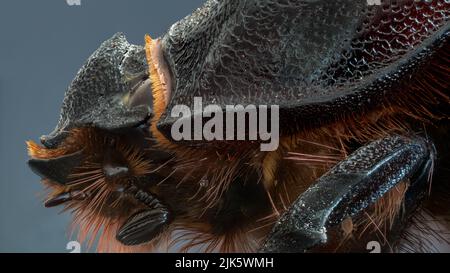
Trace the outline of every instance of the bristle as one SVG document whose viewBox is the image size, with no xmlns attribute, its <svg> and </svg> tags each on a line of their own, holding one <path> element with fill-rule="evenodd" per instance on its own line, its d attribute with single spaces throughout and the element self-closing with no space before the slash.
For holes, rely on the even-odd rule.
<svg viewBox="0 0 450 273">
<path fill-rule="evenodd" d="M 401 182 L 392 189 L 376 202 L 373 206 L 370 213 L 366 212 L 366 217 L 363 217 L 363 219 L 356 223 L 356 226 L 361 229 L 357 231 L 360 239 L 366 232 L 373 233 L 378 232 L 384 243 L 388 243 L 387 238 L 387 233 L 391 230 L 394 223 L 402 207 L 405 194 L 409 186 L 408 182 Z"/>
<path fill-rule="evenodd" d="M 115 210 L 114 214 L 119 215 L 124 208 L 119 206 L 122 201 L 120 198 L 109 204 L 107 200 L 112 200 L 112 190 L 111 186 L 107 181 L 102 168 L 103 164 L 103 156 L 106 152 L 105 149 L 112 149 L 121 154 L 127 164 L 129 171 L 131 177 L 141 177 L 150 173 L 152 169 L 150 162 L 144 158 L 143 151 L 131 144 L 126 143 L 118 136 L 108 135 L 98 130 L 91 128 L 80 128 L 70 132 L 69 136 L 61 146 L 70 148 L 52 150 L 39 147 L 38 152 L 32 152 L 36 156 L 51 156 L 63 154 L 69 150 L 82 149 L 85 159 L 73 171 L 68 177 L 69 180 L 64 187 L 54 183 L 44 181 L 50 190 L 48 194 L 50 199 L 62 193 L 76 191 L 75 195 L 87 196 L 81 200 L 74 198 L 65 204 L 64 211 L 71 211 L 74 216 L 72 230 L 76 227 L 79 232 L 79 242 L 87 242 L 88 247 L 92 246 L 100 233 L 102 233 L 99 239 L 98 247 L 97 251 L 120 251 L 134 248 L 119 247 L 119 242 L 115 243 L 115 237 L 108 237 L 112 230 L 117 231 L 117 225 L 124 221 L 127 215 L 121 218 L 117 216 L 106 215 L 105 212 L 107 204 L 111 206 L 107 210 Z M 126 181 L 115 181 L 115 183 L 121 183 L 125 185 Z M 35 151 L 34 144 L 30 143 L 30 147 Z M 128 213 L 127 209 L 122 213 Z"/>
<path fill-rule="evenodd" d="M 440 246 L 448 246 L 444 251 L 448 251 L 448 247 L 450 244 L 450 233 L 448 229 L 450 221 L 450 217 L 438 217 L 426 209 L 422 208 L 416 213 L 413 216 L 401 237 L 402 237 L 396 250 L 400 252 L 421 253 L 426 253 L 441 252 Z"/>
<path fill-rule="evenodd" d="M 361 214 L 352 218 L 346 218 L 341 224 L 341 236 L 333 250 L 334 252 L 343 251 L 347 251 L 354 243 L 364 241 L 364 238 L 376 239 L 383 246 L 387 246 L 392 252 L 395 246 L 391 244 L 390 237 L 390 233 L 394 224 L 398 219 L 402 210 L 405 194 L 408 188 L 409 183 L 406 180 L 398 184 L 367 209 Z"/>
<path fill-rule="evenodd" d="M 256 251 L 259 244 L 260 243 L 258 239 L 249 235 L 247 230 L 235 230 L 228 232 L 225 234 L 213 234 L 211 227 L 204 223 L 188 223 L 180 222 L 174 224 L 175 227 L 173 228 L 168 246 L 169 248 L 177 248 L 177 251 L 182 252 L 223 252 L 227 253 L 240 252 L 252 252 Z"/>
<path fill-rule="evenodd" d="M 153 106 L 153 110 L 158 120 L 161 115 L 164 110 L 165 110 L 166 104 L 165 98 L 164 94 L 166 86 L 161 82 L 160 74 L 157 69 L 156 62 L 153 55 L 154 54 L 152 51 L 154 47 L 156 42 L 149 35 L 145 35 L 145 46 L 147 62 L 148 62 L 150 79 L 151 79 L 153 99 L 154 103 Z"/>
<path fill-rule="evenodd" d="M 33 158 L 38 159 L 45 159 L 56 158 L 65 155 L 69 153 L 69 150 L 67 146 L 64 146 L 60 148 L 54 149 L 48 149 L 40 145 L 35 142 L 30 140 L 26 142 L 27 145 L 28 155 Z"/>
<path fill-rule="evenodd" d="M 152 136 L 156 139 L 157 143 L 163 147 L 170 148 L 175 148 L 176 146 L 165 137 L 157 128 L 157 124 L 168 103 L 165 99 L 165 94 L 167 86 L 163 83 L 161 79 L 161 75 L 158 71 L 154 54 L 152 51 L 155 45 L 156 41 L 152 39 L 149 35 L 145 35 L 145 49 L 147 61 L 149 69 L 149 74 L 151 82 L 153 101 L 153 109 L 154 115 L 151 121 L 151 125 L 150 129 L 152 133 Z"/>
<path fill-rule="evenodd" d="M 151 167 L 150 162 L 144 158 L 142 151 L 135 147 L 126 145 L 119 142 L 116 147 L 117 151 L 123 155 L 127 162 L 132 176 L 138 177 L 146 175 L 154 171 Z"/>
</svg>

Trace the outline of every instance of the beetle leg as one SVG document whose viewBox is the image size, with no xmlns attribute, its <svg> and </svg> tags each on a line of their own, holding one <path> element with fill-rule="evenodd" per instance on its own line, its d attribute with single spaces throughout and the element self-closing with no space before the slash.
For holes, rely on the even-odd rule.
<svg viewBox="0 0 450 273">
<path fill-rule="evenodd" d="M 138 189 L 134 186 L 132 186 L 126 190 L 130 194 L 134 195 L 135 198 L 147 207 L 147 208 L 136 213 L 129 217 L 127 221 L 121 226 L 116 235 L 116 239 L 125 245 L 136 245 L 148 242 L 152 240 L 159 235 L 164 228 L 171 222 L 171 216 L 169 210 L 157 197 L 150 193 Z"/>
<path fill-rule="evenodd" d="M 427 187 L 428 175 L 435 156 L 434 146 L 424 139 L 417 137 L 391 136 L 368 144 L 356 151 L 325 174 L 312 186 L 300 196 L 274 226 L 262 247 L 261 252 L 307 252 L 326 244 L 329 240 L 329 230 L 341 224 L 344 220 L 357 215 L 373 204 L 402 181 L 409 180 L 409 186 L 404 198 L 405 210 L 403 216 L 410 215 L 425 195 Z"/>
</svg>

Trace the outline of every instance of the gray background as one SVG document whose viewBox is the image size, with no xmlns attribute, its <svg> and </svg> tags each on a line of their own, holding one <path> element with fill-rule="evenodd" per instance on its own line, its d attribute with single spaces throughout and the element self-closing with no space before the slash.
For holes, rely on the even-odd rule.
<svg viewBox="0 0 450 273">
<path fill-rule="evenodd" d="M 38 178 L 26 166 L 27 157 L 25 141 L 31 139 L 38 141 L 39 136 L 50 132 L 56 124 L 65 90 L 78 70 L 89 56 L 101 43 L 117 32 L 125 32 L 129 43 L 142 44 L 146 32 L 154 37 L 162 35 L 171 25 L 201 5 L 204 0 L 81 0 L 81 6 L 68 6 L 65 0 L 6 0 L 1 0 L 0 8 L 0 146 L 0 252 L 68 252 L 65 248 L 69 238 L 67 230 L 70 219 L 68 214 L 59 215 L 60 208 L 44 209 L 39 195 L 43 190 Z"/>
<path fill-rule="evenodd" d="M 70 219 L 68 214 L 58 215 L 59 208 L 45 209 L 38 194 L 44 191 L 37 178 L 26 166 L 27 157 L 25 141 L 31 139 L 37 141 L 40 135 L 49 133 L 56 124 L 65 90 L 80 67 L 89 56 L 101 43 L 117 32 L 124 32 L 131 43 L 142 44 L 144 35 L 148 33 L 154 37 L 160 36 L 174 23 L 202 4 L 203 0 L 81 0 L 82 6 L 68 6 L 65 0 L 1 0 L 0 5 L 0 186 L 0 252 L 69 252 L 64 248 L 70 239 L 67 230 Z"/>
</svg>

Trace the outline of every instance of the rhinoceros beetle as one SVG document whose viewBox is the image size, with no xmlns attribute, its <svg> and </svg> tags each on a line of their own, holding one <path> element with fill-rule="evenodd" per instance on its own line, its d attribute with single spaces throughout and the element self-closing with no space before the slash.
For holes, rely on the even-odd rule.
<svg viewBox="0 0 450 273">
<path fill-rule="evenodd" d="M 176 250 L 267 252 L 365 252 L 369 242 L 377 241 L 384 252 L 409 251 L 436 251 L 433 241 L 449 244 L 450 185 L 446 173 L 449 169 L 449 124 L 450 2 L 446 0 L 400 0 L 396 1 L 338 0 L 271 0 L 211 1 L 174 25 L 161 37 L 154 39 L 147 35 L 143 46 L 128 44 L 124 34 L 119 33 L 103 43 L 88 59 L 66 91 L 59 121 L 54 131 L 40 138 L 41 144 L 28 141 L 29 165 L 48 188 L 47 207 L 62 205 L 73 214 L 75 223 L 80 227 L 80 239 L 92 241 L 101 232 L 98 251 L 155 251 L 164 246 L 176 246 Z M 241 117 L 241 125 L 225 133 L 221 127 L 230 105 L 235 106 L 231 118 Z M 255 134 L 261 127 L 276 133 L 276 147 L 261 149 L 268 142 L 267 134 Z M 198 108 L 198 100 L 211 107 Z M 183 138 L 173 133 L 183 128 Z M 211 139 L 205 132 L 219 133 Z M 266 119 L 251 119 L 259 115 Z"/>
</svg>

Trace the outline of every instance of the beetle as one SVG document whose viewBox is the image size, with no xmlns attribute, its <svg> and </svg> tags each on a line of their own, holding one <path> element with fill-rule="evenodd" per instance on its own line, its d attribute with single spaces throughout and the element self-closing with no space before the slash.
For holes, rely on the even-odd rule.
<svg viewBox="0 0 450 273">
<path fill-rule="evenodd" d="M 269 252 L 364 252 L 369 242 L 378 241 L 385 252 L 406 251 L 432 251 L 436 240 L 448 244 L 447 231 L 432 226 L 438 221 L 445 227 L 449 222 L 450 187 L 445 177 L 448 164 L 449 70 L 449 28 L 450 2 L 443 0 L 415 0 L 382 1 L 380 6 L 364 0 L 271 0 L 209 1 L 187 17 L 176 23 L 160 38 L 145 37 L 145 46 L 129 44 L 123 34 L 116 34 L 97 49 L 80 70 L 66 92 L 59 121 L 54 131 L 40 138 L 42 145 L 28 141 L 29 167 L 41 177 L 49 192 L 45 205 L 49 207 L 61 205 L 74 214 L 74 221 L 80 228 L 80 239 L 92 242 L 101 229 L 98 251 L 155 251 L 163 247 L 177 246 L 177 250 Z M 194 97 L 200 97 L 204 103 L 217 105 L 225 109 L 227 105 L 275 105 L 279 107 L 279 147 L 272 151 L 260 151 L 261 139 L 230 140 L 226 139 L 179 141 L 173 138 L 172 129 L 178 118 L 170 113 L 178 104 L 194 110 Z M 208 122 L 211 116 L 202 116 L 201 125 Z M 186 119 L 196 119 L 193 112 Z"/>
</svg>

